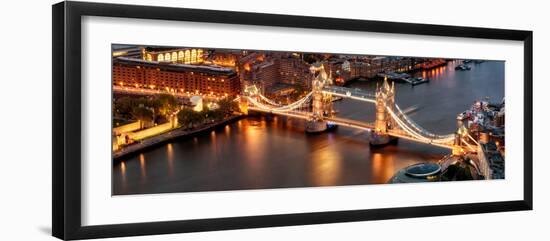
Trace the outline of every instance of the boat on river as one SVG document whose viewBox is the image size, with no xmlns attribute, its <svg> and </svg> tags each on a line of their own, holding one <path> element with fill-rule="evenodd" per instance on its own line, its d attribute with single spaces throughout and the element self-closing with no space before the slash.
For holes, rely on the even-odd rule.
<svg viewBox="0 0 550 241">
<path fill-rule="evenodd" d="M 457 66 L 456 65 L 455 70 L 465 71 L 466 70 L 470 70 L 471 68 L 469 65 L 461 64 Z"/>
</svg>

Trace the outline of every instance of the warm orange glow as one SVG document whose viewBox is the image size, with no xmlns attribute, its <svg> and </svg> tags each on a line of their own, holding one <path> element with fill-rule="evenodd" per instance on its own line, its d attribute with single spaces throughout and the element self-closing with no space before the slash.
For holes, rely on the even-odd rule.
<svg viewBox="0 0 550 241">
<path fill-rule="evenodd" d="M 142 178 L 146 178 L 146 173 L 145 162 L 145 158 L 143 154 L 140 154 L 139 156 L 140 166 L 141 176 Z"/>
<path fill-rule="evenodd" d="M 243 132 L 244 133 L 243 140 L 244 153 L 249 154 L 244 156 L 244 160 L 246 163 L 247 170 L 246 175 L 249 176 L 256 177 L 257 173 L 264 167 L 264 162 L 261 162 L 264 158 L 266 147 L 266 142 L 265 133 L 262 128 L 255 125 L 255 121 L 253 122 L 246 120 L 240 120 L 236 123 L 239 129 L 246 128 L 246 126 L 253 128 L 247 128 L 247 131 Z"/>
<path fill-rule="evenodd" d="M 113 57 L 117 57 L 126 55 L 128 53 L 125 51 L 116 51 L 118 52 L 113 52 Z"/>
<path fill-rule="evenodd" d="M 371 161 L 372 161 L 372 174 L 375 179 L 375 183 L 384 183 L 391 178 L 394 174 L 393 170 L 395 170 L 394 163 L 394 154 L 390 153 L 373 153 Z"/>
<path fill-rule="evenodd" d="M 255 59 L 259 61 L 264 61 L 265 56 L 264 55 L 260 55 Z"/>
<path fill-rule="evenodd" d="M 313 171 L 312 176 L 312 180 L 315 185 L 322 186 L 331 186 L 337 184 L 341 174 L 341 165 L 342 159 L 340 153 L 335 149 L 329 146 L 322 149 L 315 151 L 312 155 L 310 163 Z"/>
<path fill-rule="evenodd" d="M 122 161 L 121 164 L 121 173 L 123 180 L 124 184 L 126 181 L 126 165 L 124 161 Z"/>
<path fill-rule="evenodd" d="M 230 134 L 231 130 L 230 126 L 228 125 L 226 125 L 224 129 L 225 130 L 225 134 L 228 135 Z"/>
<path fill-rule="evenodd" d="M 379 173 L 382 171 L 383 165 L 383 159 L 382 154 L 378 153 L 374 153 L 372 157 L 372 161 L 373 173 Z"/>
<path fill-rule="evenodd" d="M 168 143 L 167 146 L 167 152 L 168 168 L 168 172 L 170 176 L 173 176 L 174 172 L 174 166 L 173 168 L 174 162 L 174 154 L 173 150 L 172 143 Z"/>
</svg>

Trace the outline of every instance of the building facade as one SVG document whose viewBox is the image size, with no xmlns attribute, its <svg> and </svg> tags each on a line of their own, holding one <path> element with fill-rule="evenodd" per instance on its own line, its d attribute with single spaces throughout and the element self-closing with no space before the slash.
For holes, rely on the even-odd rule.
<svg viewBox="0 0 550 241">
<path fill-rule="evenodd" d="M 173 63 L 166 63 L 155 61 L 149 61 L 123 57 L 119 57 L 113 60 L 113 84 L 120 86 L 131 86 L 129 87 L 152 89 L 177 93 L 188 93 L 204 95 L 232 96 L 240 93 L 241 86 L 239 77 L 234 70 L 229 68 L 198 65 L 192 65 Z"/>
<path fill-rule="evenodd" d="M 280 79 L 279 70 L 278 66 L 277 61 L 273 60 L 266 60 L 268 61 L 258 62 L 253 64 L 250 68 L 249 75 L 249 79 L 251 83 L 258 84 L 262 88 L 262 92 L 269 88 L 273 87 L 275 83 L 277 83 Z"/>
<path fill-rule="evenodd" d="M 298 84 L 311 89 L 311 84 L 313 80 L 313 76 L 310 71 L 310 65 L 300 58 L 290 55 L 288 56 L 282 56 L 277 59 L 279 66 L 280 82 L 287 84 Z"/>
</svg>

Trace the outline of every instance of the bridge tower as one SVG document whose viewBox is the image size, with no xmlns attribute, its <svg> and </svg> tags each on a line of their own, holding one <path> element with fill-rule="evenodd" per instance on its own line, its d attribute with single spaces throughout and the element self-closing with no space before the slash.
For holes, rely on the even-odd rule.
<svg viewBox="0 0 550 241">
<path fill-rule="evenodd" d="M 388 135 L 388 131 L 395 126 L 395 122 L 391 116 L 389 112 L 394 110 L 395 102 L 395 86 L 393 81 L 390 87 L 386 78 L 385 77 L 382 86 L 378 87 L 376 91 L 375 116 L 375 129 L 370 134 L 369 141 L 371 145 L 382 145 L 387 144 L 396 139 Z"/>
<path fill-rule="evenodd" d="M 322 132 L 327 129 L 327 122 L 323 119 L 327 111 L 331 111 L 332 111 L 332 107 L 328 110 L 327 101 L 330 96 L 325 96 L 322 91 L 326 84 L 330 84 L 331 80 L 327 75 L 322 64 L 321 63 L 320 67 L 313 69 L 319 71 L 318 75 L 315 78 L 312 83 L 312 115 L 310 119 L 306 122 L 306 132 L 313 133 Z M 332 102 L 330 99 L 330 105 Z"/>
<path fill-rule="evenodd" d="M 243 95 L 253 99 L 257 101 L 259 101 L 259 89 L 255 86 L 257 85 L 248 85 L 247 87 L 246 85 L 243 91 Z M 239 108 L 241 112 L 242 113 L 246 115 L 247 113 L 248 115 L 248 103 L 249 105 L 247 98 L 240 98 L 239 103 Z"/>
<path fill-rule="evenodd" d="M 462 144 L 462 139 L 468 135 L 468 130 L 465 126 L 460 123 L 458 128 L 456 132 L 455 133 L 455 138 L 453 143 L 452 154 L 455 155 L 459 156 L 464 154 L 464 150 Z"/>
</svg>

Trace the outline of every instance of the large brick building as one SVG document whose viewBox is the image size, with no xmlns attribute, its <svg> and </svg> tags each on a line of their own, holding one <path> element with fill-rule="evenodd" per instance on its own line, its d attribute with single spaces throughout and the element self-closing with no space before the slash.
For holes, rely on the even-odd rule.
<svg viewBox="0 0 550 241">
<path fill-rule="evenodd" d="M 264 91 L 266 88 L 270 88 L 276 83 L 280 81 L 279 66 L 275 60 L 264 61 L 255 63 L 250 67 L 249 76 L 249 80 L 254 84 L 259 84 Z"/>
<path fill-rule="evenodd" d="M 200 65 L 181 64 L 166 62 L 150 61 L 139 59 L 121 57 L 113 59 L 113 84 L 121 86 L 129 86 L 137 88 L 143 88 L 156 89 L 171 92 L 186 92 L 198 94 L 229 95 L 235 95 L 240 93 L 241 86 L 239 77 L 235 71 L 229 68 Z"/>
<path fill-rule="evenodd" d="M 309 89 L 314 76 L 310 71 L 310 65 L 303 60 L 298 56 L 286 53 L 274 52 L 273 53 L 263 54 L 256 54 L 252 53 L 248 56 L 243 57 L 239 63 L 244 67 L 241 74 L 243 81 L 249 84 L 258 84 L 263 90 L 267 90 L 279 83 L 290 85 L 300 85 Z"/>
<path fill-rule="evenodd" d="M 300 58 L 292 55 L 282 56 L 278 58 L 280 74 L 280 82 L 290 84 L 299 84 L 308 88 L 310 87 L 313 79 L 313 76 L 310 71 L 310 65 L 308 64 Z"/>
</svg>

